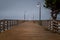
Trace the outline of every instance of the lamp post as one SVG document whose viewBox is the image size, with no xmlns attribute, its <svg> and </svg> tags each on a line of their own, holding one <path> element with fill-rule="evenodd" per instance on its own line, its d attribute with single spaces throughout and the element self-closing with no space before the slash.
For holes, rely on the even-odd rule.
<svg viewBox="0 0 60 40">
<path fill-rule="evenodd" d="M 38 1 L 37 6 L 39 9 L 39 20 L 41 20 L 41 3 L 39 2 Z"/>
<path fill-rule="evenodd" d="M 24 22 L 26 18 L 26 14 L 25 16 L 26 12 L 25 10 L 24 13 Z"/>
<path fill-rule="evenodd" d="M 37 6 L 39 9 L 39 24 L 42 25 L 41 16 L 41 3 L 39 2 L 38 1 Z"/>
<path fill-rule="evenodd" d="M 25 20 L 25 12 L 24 14 L 24 22 Z"/>
<path fill-rule="evenodd" d="M 34 12 L 33 15 L 33 22 L 35 22 L 34 17 Z"/>
<path fill-rule="evenodd" d="M 34 20 L 34 13 L 33 15 L 33 22 Z"/>
</svg>

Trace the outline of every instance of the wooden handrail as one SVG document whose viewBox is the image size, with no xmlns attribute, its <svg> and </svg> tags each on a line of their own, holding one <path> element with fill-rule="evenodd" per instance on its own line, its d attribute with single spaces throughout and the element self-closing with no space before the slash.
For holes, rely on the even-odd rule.
<svg viewBox="0 0 60 40">
<path fill-rule="evenodd" d="M 4 19 L 6 20 L 0 20 L 0 32 L 7 30 L 11 28 L 13 27 L 11 26 L 14 26 L 18 24 L 18 20 L 10 20 Z"/>
</svg>

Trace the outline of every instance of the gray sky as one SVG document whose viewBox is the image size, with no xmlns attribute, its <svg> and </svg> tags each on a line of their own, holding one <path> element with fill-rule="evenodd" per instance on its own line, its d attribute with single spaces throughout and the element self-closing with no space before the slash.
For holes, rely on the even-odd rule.
<svg viewBox="0 0 60 40">
<path fill-rule="evenodd" d="M 20 19 L 20 20 L 24 19 L 24 13 L 25 15 L 26 20 L 33 20 L 33 14 L 34 16 L 34 20 L 39 20 L 39 8 L 36 6 L 38 1 L 39 1 L 39 0 L 0 0 L 0 19 Z M 40 3 L 41 1 L 41 18 L 42 20 L 46 20 L 50 19 L 50 10 L 43 7 L 44 1 L 45 0 L 40 0 Z M 59 18 L 59 17 L 58 16 L 58 18 Z"/>
</svg>

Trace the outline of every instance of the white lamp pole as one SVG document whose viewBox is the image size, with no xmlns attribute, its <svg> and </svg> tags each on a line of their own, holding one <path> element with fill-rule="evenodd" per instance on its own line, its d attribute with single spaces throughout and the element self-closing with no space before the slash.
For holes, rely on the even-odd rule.
<svg viewBox="0 0 60 40">
<path fill-rule="evenodd" d="M 39 2 L 38 1 L 37 6 L 39 9 L 39 20 L 41 20 L 41 3 Z"/>
<path fill-rule="evenodd" d="M 25 12 L 24 14 L 24 21 L 25 19 Z"/>
<path fill-rule="evenodd" d="M 24 20 L 26 20 L 26 11 L 24 11 Z"/>
<path fill-rule="evenodd" d="M 25 10 L 24 13 L 24 21 L 26 18 L 26 14 L 25 16 L 26 12 Z"/>
<path fill-rule="evenodd" d="M 33 22 L 34 20 L 34 12 L 33 14 Z"/>
</svg>

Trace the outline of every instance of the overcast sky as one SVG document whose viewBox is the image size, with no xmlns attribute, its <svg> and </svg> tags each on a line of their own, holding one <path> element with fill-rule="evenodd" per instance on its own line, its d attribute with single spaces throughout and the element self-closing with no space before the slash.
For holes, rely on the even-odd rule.
<svg viewBox="0 0 60 40">
<path fill-rule="evenodd" d="M 45 0 L 4 0 L 0 0 L 0 19 L 17 19 L 24 20 L 24 13 L 25 15 L 25 19 L 28 20 L 34 20 L 32 19 L 37 20 L 39 20 L 39 7 L 36 6 L 38 2 L 39 1 L 41 2 L 41 18 L 42 20 L 46 20 L 50 19 L 50 10 L 43 7 L 44 1 Z M 59 18 L 59 17 L 58 16 L 58 18 Z"/>
</svg>

